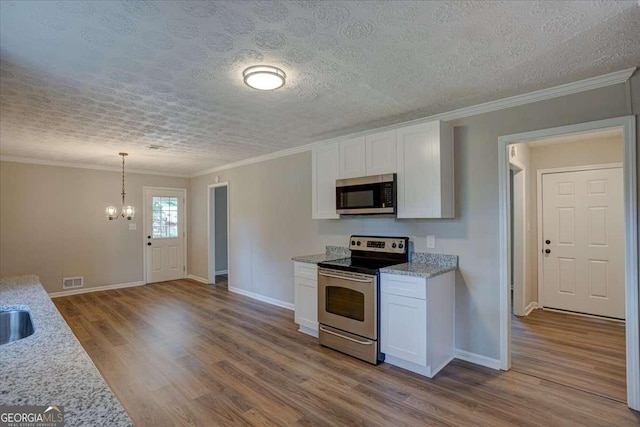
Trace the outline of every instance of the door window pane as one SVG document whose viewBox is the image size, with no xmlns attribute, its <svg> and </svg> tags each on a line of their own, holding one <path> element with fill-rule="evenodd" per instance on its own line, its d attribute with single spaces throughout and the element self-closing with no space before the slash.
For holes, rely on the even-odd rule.
<svg viewBox="0 0 640 427">
<path fill-rule="evenodd" d="M 178 213 L 178 197 L 162 197 L 152 196 L 152 232 L 153 238 L 167 238 L 178 237 L 178 224 L 179 220 Z"/>
</svg>

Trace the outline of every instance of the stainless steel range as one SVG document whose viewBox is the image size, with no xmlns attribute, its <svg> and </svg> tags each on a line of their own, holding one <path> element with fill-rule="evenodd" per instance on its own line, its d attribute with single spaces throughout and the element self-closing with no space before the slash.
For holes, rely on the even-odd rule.
<svg viewBox="0 0 640 427">
<path fill-rule="evenodd" d="M 384 360 L 384 354 L 380 353 L 378 340 L 379 334 L 379 306 L 380 302 L 379 281 L 379 269 L 388 266 L 407 262 L 409 238 L 403 237 L 350 236 L 351 257 L 318 264 L 318 315 L 320 344 L 369 362 L 375 364 Z"/>
</svg>

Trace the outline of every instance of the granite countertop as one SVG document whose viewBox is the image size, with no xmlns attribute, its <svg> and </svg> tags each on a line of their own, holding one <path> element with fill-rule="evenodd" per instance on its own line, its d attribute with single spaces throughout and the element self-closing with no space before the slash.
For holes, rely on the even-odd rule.
<svg viewBox="0 0 640 427">
<path fill-rule="evenodd" d="M 428 278 L 440 275 L 458 269 L 458 257 L 455 255 L 449 255 L 422 253 L 413 253 L 411 262 L 391 266 L 380 269 L 380 273 L 388 273 Z"/>
<path fill-rule="evenodd" d="M 296 256 L 291 258 L 293 261 L 300 262 L 315 264 L 350 257 L 350 250 L 344 247 L 330 246 L 326 246 L 326 250 L 325 253 L 309 255 Z"/>
<path fill-rule="evenodd" d="M 0 278 L 0 311 L 18 308 L 28 308 L 36 331 L 30 336 L 14 342 L 0 345 L 0 405 L 56 405 L 64 407 L 65 426 L 133 426 L 132 422 L 81 345 L 72 332 L 41 285 L 36 275 Z"/>
</svg>

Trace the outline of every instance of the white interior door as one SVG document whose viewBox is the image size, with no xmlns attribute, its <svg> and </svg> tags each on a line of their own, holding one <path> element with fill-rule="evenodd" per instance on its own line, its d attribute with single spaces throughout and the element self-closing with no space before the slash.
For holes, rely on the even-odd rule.
<svg viewBox="0 0 640 427">
<path fill-rule="evenodd" d="M 543 222 L 543 274 L 544 306 L 578 312 L 624 319 L 625 315 L 623 182 L 621 168 L 543 174 L 542 178 Z"/>
<path fill-rule="evenodd" d="M 184 278 L 186 273 L 184 252 L 185 244 L 185 190 L 179 189 L 167 189 L 145 188 L 145 208 L 146 272 L 147 283 L 159 282 Z"/>
</svg>

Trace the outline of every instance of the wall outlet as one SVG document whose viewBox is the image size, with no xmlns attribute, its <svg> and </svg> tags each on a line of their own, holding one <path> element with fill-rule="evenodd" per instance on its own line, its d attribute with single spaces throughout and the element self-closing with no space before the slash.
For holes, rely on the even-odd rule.
<svg viewBox="0 0 640 427">
<path fill-rule="evenodd" d="M 426 247 L 432 249 L 436 247 L 436 240 L 434 235 L 427 235 L 426 238 Z"/>
<path fill-rule="evenodd" d="M 137 224 L 135 223 L 129 223 L 129 230 L 133 231 L 137 230 Z"/>
</svg>

